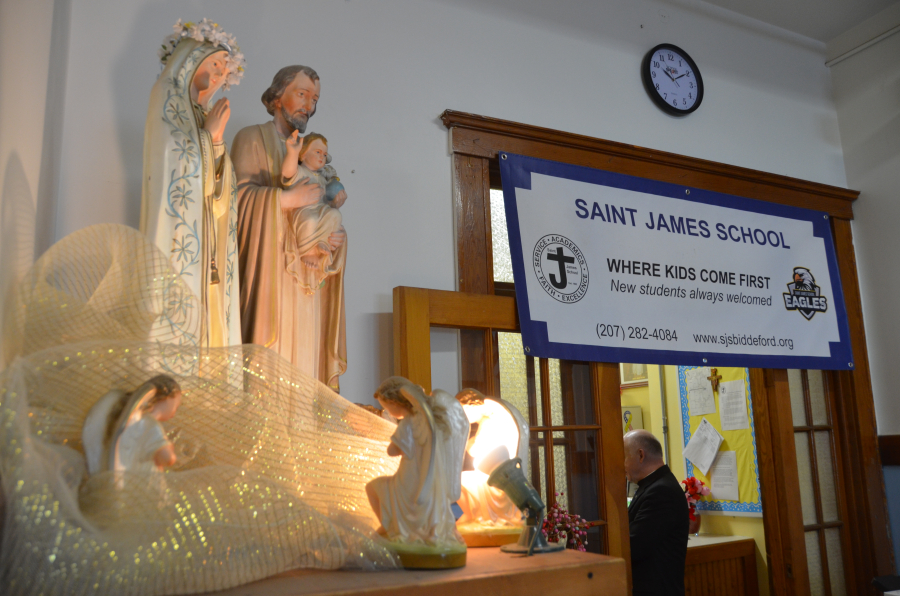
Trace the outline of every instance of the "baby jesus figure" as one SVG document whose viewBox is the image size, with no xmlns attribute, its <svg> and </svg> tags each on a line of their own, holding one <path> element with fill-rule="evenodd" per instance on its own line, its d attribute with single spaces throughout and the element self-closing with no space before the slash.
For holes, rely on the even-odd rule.
<svg viewBox="0 0 900 596">
<path fill-rule="evenodd" d="M 314 204 L 291 210 L 288 219 L 289 224 L 286 233 L 286 270 L 298 281 L 308 294 L 314 294 L 327 276 L 337 273 L 342 269 L 346 252 L 346 242 L 336 249 L 328 242 L 331 234 L 342 230 L 342 215 L 334 203 L 335 196 L 344 188 L 333 167 L 326 164 L 329 160 L 327 140 L 323 135 L 314 132 L 301 139 L 296 131 L 286 142 L 286 153 L 282 168 L 282 188 L 289 189 L 301 183 L 315 183 L 322 187 L 322 198 Z"/>
</svg>

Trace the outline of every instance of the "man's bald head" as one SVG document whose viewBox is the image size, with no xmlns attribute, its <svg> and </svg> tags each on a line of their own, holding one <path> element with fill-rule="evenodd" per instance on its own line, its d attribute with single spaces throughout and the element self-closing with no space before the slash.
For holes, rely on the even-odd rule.
<svg viewBox="0 0 900 596">
<path fill-rule="evenodd" d="M 653 459 L 657 459 L 661 462 L 663 457 L 662 446 L 658 439 L 651 433 L 645 430 L 640 429 L 631 431 L 625 435 L 626 448 L 630 444 L 633 449 L 643 449 L 646 455 Z"/>
<path fill-rule="evenodd" d="M 655 471 L 664 464 L 661 444 L 657 438 L 646 430 L 634 430 L 624 435 L 625 465 L 625 470 L 628 480 L 632 482 L 638 482 L 651 473 Z"/>
</svg>

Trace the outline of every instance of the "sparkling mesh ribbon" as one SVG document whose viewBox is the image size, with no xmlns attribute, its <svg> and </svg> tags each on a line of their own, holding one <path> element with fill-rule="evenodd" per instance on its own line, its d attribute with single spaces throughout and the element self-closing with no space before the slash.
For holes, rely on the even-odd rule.
<svg viewBox="0 0 900 596">
<path fill-rule="evenodd" d="M 109 224 L 82 229 L 57 243 L 35 265 L 22 282 L 3 323 L 7 352 L 17 356 L 0 376 L 0 479 L 5 505 L 0 556 L 0 583 L 12 594 L 178 594 L 224 589 L 299 567 L 384 569 L 396 567 L 394 556 L 371 538 L 376 524 L 363 488 L 375 476 L 394 474 L 398 462 L 385 453 L 394 426 L 352 404 L 268 349 L 249 345 L 202 351 L 195 347 L 200 315 L 196 299 L 173 271 L 166 256 L 133 229 Z M 172 375 L 181 385 L 184 397 L 176 416 L 164 425 L 177 453 L 177 463 L 165 472 L 108 472 L 88 477 L 82 447 L 82 425 L 91 406 L 110 389 L 132 390 L 160 372 Z"/>
</svg>

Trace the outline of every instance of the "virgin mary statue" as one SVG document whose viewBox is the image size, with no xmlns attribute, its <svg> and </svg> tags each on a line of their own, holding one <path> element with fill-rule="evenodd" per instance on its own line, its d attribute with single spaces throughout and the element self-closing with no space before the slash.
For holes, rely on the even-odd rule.
<svg viewBox="0 0 900 596">
<path fill-rule="evenodd" d="M 177 274 L 181 275 L 192 293 L 200 299 L 202 312 L 199 344 L 202 348 L 242 344 L 239 308 L 239 285 L 237 261 L 237 208 L 234 170 L 222 137 L 230 113 L 227 99 L 221 98 L 211 108 L 210 103 L 218 89 L 240 81 L 244 60 L 233 38 L 206 19 L 198 23 L 177 23 L 173 34 L 166 38 L 160 53 L 164 68 L 151 92 L 145 129 L 141 216 L 140 228 L 170 259 Z"/>
</svg>

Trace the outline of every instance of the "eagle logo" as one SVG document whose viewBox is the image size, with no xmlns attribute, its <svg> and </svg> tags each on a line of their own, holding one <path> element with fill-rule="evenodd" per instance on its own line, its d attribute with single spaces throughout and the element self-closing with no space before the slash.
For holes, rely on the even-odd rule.
<svg viewBox="0 0 900 596">
<path fill-rule="evenodd" d="M 812 319 L 816 312 L 826 312 L 828 307 L 827 298 L 821 295 L 821 291 L 809 269 L 804 267 L 793 267 L 793 281 L 787 285 L 789 291 L 783 294 L 786 310 L 796 310 L 808 320 Z"/>
</svg>

